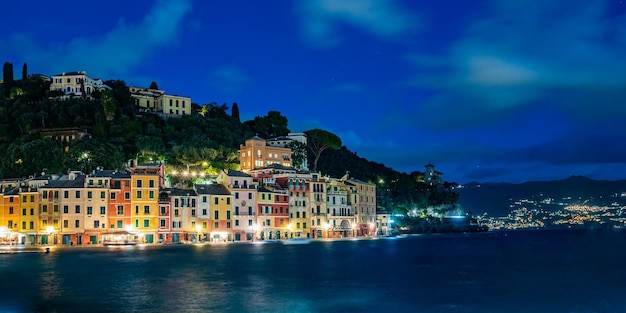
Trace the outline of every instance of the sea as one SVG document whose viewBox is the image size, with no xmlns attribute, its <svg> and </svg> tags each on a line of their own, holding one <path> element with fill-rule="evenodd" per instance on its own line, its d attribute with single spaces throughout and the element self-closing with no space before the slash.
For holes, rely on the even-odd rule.
<svg viewBox="0 0 626 313">
<path fill-rule="evenodd" d="M 301 245 L 284 245 L 280 243 L 260 243 L 106 247 L 51 247 L 51 253 L 30 253 L 0 254 L 0 312 L 393 312 L 626 312 L 626 231 L 560 230 L 516 230 L 453 234 L 431 234 L 362 240 L 317 241 Z"/>
</svg>

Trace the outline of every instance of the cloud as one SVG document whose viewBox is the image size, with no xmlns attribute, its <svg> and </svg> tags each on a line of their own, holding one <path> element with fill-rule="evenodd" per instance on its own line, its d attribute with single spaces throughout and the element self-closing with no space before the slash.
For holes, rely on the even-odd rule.
<svg viewBox="0 0 626 313">
<path fill-rule="evenodd" d="M 335 46 L 340 40 L 341 36 L 339 29 L 339 24 L 347 24 L 361 29 L 380 38 L 389 38 L 416 28 L 417 23 L 415 18 L 405 12 L 390 0 L 316 0 L 312 1 L 298 1 L 298 8 L 302 21 L 302 30 L 306 40 L 314 46 L 323 47 Z"/>
<path fill-rule="evenodd" d="M 609 118 L 616 114 L 626 114 L 623 99 L 626 82 L 626 29 L 626 13 L 610 11 L 610 1 L 592 1 L 584 5 L 565 5 L 560 1 L 527 2 L 523 1 L 493 1 L 489 12 L 470 22 L 462 36 L 449 44 L 445 53 L 436 55 L 417 53 L 407 56 L 407 60 L 415 67 L 416 74 L 408 84 L 421 91 L 428 90 L 434 94 L 428 99 L 416 104 L 415 116 L 430 116 L 419 127 L 446 129 L 457 129 L 497 124 L 509 119 L 521 111 L 552 108 L 581 120 L 587 119 L 590 115 L 599 118 Z"/>
<path fill-rule="evenodd" d="M 239 93 L 242 90 L 249 80 L 248 75 L 241 70 L 235 66 L 222 66 L 213 73 L 211 79 L 210 85 L 214 88 L 218 89 L 222 92 L 230 95 Z"/>
<path fill-rule="evenodd" d="M 43 69 L 42 71 L 56 74 L 65 71 L 82 70 L 86 69 L 104 78 L 130 73 L 132 68 L 138 66 L 152 55 L 153 50 L 171 43 L 177 39 L 178 30 L 185 17 L 191 10 L 191 2 L 186 0 L 174 0 L 170 1 L 158 1 L 141 21 L 135 25 L 128 25 L 121 19 L 115 28 L 101 36 L 75 38 L 68 42 L 58 42 L 46 44 L 37 44 L 29 36 L 21 34 L 15 35 L 10 39 L 11 43 L 7 45 L 23 56 L 33 68 Z"/>
</svg>

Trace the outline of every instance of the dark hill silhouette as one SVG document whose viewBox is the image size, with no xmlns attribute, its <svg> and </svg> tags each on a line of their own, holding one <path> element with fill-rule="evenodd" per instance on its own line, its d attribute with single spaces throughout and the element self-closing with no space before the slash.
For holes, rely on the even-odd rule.
<svg viewBox="0 0 626 313">
<path fill-rule="evenodd" d="M 582 203 L 587 199 L 589 204 L 598 205 L 609 205 L 614 202 L 626 202 L 626 198 L 619 197 L 621 193 L 626 191 L 626 180 L 609 181 L 605 180 L 595 180 L 581 176 L 572 176 L 566 179 L 551 181 L 531 181 L 518 184 L 496 183 L 483 183 L 471 182 L 456 190 L 460 196 L 459 203 L 466 211 L 470 211 L 476 215 L 482 214 L 486 212 L 491 216 L 505 216 L 511 211 L 510 205 L 519 200 L 525 199 L 539 202 L 547 198 L 551 198 L 557 202 L 570 197 L 567 201 L 571 203 Z"/>
</svg>

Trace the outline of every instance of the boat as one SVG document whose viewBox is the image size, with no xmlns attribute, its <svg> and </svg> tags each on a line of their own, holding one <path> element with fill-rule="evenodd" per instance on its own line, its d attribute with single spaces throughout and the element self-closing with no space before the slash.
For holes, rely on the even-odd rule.
<svg viewBox="0 0 626 313">
<path fill-rule="evenodd" d="M 311 243 L 312 240 L 308 238 L 300 237 L 296 238 L 288 239 L 282 241 L 282 244 L 287 245 L 307 244 Z"/>
</svg>

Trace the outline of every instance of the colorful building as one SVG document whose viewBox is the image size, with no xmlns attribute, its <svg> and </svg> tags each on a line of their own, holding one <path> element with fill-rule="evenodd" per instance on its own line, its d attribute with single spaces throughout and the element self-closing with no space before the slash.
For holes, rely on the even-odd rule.
<svg viewBox="0 0 626 313">
<path fill-rule="evenodd" d="M 218 176 L 216 181 L 229 189 L 233 198 L 233 225 L 234 241 L 250 241 L 255 240 L 257 228 L 257 188 L 251 175 L 245 173 L 240 171 L 228 170 L 224 170 Z"/>
</svg>

